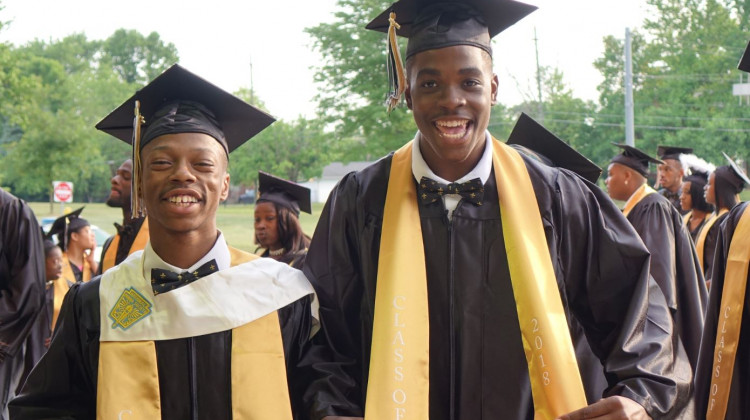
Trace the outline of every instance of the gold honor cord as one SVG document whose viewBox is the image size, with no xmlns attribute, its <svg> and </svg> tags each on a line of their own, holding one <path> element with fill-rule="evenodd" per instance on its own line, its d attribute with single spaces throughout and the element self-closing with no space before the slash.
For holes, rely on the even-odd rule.
<svg viewBox="0 0 750 420">
<path fill-rule="evenodd" d="M 634 196 L 627 202 L 623 210 L 623 214 L 626 218 L 632 210 L 642 199 L 651 194 L 657 192 L 648 185 L 644 183 L 634 194 Z"/>
<path fill-rule="evenodd" d="M 140 111 L 140 101 L 136 100 L 135 102 L 133 128 L 133 136 L 132 140 L 133 152 L 132 150 L 133 169 L 131 191 L 131 214 L 134 219 L 145 215 L 145 208 L 142 202 L 141 191 L 141 177 L 142 166 L 140 150 L 141 142 L 141 126 L 146 122 Z"/>
<path fill-rule="evenodd" d="M 748 268 L 750 261 L 750 212 L 746 207 L 734 232 L 729 249 L 719 315 L 710 390 L 708 409 L 706 415 L 706 420 L 721 420 L 725 419 L 741 328 L 748 276 Z M 747 395 L 737 395 L 736 398 L 747 398 Z"/>
<path fill-rule="evenodd" d="M 396 14 L 392 11 L 389 16 L 389 26 L 387 38 L 388 49 L 387 60 L 387 64 L 390 89 L 386 103 L 388 114 L 397 107 L 400 101 L 401 97 L 405 90 L 405 72 L 403 63 L 400 54 L 397 38 L 396 30 L 400 29 L 400 25 L 396 22 Z"/>
<path fill-rule="evenodd" d="M 102 264 L 101 273 L 105 272 L 108 269 L 116 265 L 116 259 L 117 249 L 119 245 L 120 236 L 116 234 L 106 251 Z M 129 250 L 128 255 L 129 255 L 136 251 L 144 249 L 149 239 L 148 219 L 146 218 L 140 228 Z"/>
<path fill-rule="evenodd" d="M 238 420 L 260 419 L 291 420 L 292 416 L 287 380 L 284 351 L 278 315 L 274 312 L 232 330 L 231 369 L 231 395 L 233 419 Z M 97 393 L 97 420 L 113 419 L 150 420 L 161 418 L 161 404 L 156 353 L 154 341 L 135 341 L 131 342 L 100 342 Z M 230 248 L 232 266 L 255 260 L 257 256 Z"/>
<path fill-rule="evenodd" d="M 704 251 L 705 243 L 708 233 L 711 228 L 719 218 L 723 215 L 729 211 L 725 208 L 719 211 L 718 214 L 712 213 L 707 219 L 704 225 L 701 229 L 698 235 L 696 243 L 696 253 L 698 256 L 699 263 L 702 271 L 704 268 Z M 711 255 L 710 258 L 714 258 Z"/>
<path fill-rule="evenodd" d="M 373 335 L 365 416 L 367 420 L 392 419 L 427 419 L 429 415 L 429 328 L 424 247 L 411 162 L 412 141 L 393 155 L 386 199 L 380 248 Z M 530 378 L 535 410 L 535 420 L 551 419 L 587 405 L 583 388 L 539 213 L 528 211 L 538 207 L 526 166 L 518 153 L 493 139 L 493 167 L 495 171 L 506 249 Z"/>
</svg>

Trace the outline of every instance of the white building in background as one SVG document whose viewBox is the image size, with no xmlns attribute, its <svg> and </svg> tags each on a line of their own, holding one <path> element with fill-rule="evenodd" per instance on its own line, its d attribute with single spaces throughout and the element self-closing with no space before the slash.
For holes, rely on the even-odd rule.
<svg viewBox="0 0 750 420">
<path fill-rule="evenodd" d="M 345 164 L 338 162 L 334 162 L 324 167 L 321 177 L 299 184 L 311 189 L 311 201 L 314 202 L 324 203 L 338 182 L 348 173 L 362 170 L 374 162 L 352 162 Z"/>
</svg>

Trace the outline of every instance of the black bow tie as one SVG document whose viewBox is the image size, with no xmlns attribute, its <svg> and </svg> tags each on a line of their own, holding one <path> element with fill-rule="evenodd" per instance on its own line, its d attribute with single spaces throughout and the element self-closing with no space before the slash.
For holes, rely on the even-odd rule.
<svg viewBox="0 0 750 420">
<path fill-rule="evenodd" d="M 202 265 L 196 270 L 192 272 L 185 271 L 180 273 L 176 273 L 172 271 L 163 269 L 155 268 L 151 270 L 151 282 L 154 295 L 165 293 L 188 284 L 200 278 L 218 271 L 216 260 L 214 259 Z"/>
<path fill-rule="evenodd" d="M 458 194 L 464 199 L 477 206 L 481 206 L 483 197 L 484 189 L 481 180 L 477 178 L 461 183 L 456 183 L 444 184 L 427 177 L 422 177 L 420 181 L 418 194 L 423 203 L 428 204 L 434 203 L 447 194 Z"/>
</svg>

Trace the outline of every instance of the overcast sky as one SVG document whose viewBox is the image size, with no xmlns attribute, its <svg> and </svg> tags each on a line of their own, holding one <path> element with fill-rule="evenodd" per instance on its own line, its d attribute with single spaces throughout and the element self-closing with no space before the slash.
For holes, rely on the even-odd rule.
<svg viewBox="0 0 750 420">
<path fill-rule="evenodd" d="M 144 34 L 156 31 L 164 41 L 173 43 L 177 47 L 182 65 L 226 90 L 233 91 L 251 85 L 251 62 L 253 87 L 273 115 L 288 121 L 302 115 L 313 117 L 316 107 L 313 98 L 316 93 L 311 67 L 323 59 L 311 48 L 310 38 L 302 31 L 321 22 L 333 22 L 336 0 L 245 1 L 227 0 L 186 0 L 174 1 L 148 0 L 113 1 L 103 0 L 0 0 L 0 21 L 13 21 L 0 34 L 0 40 L 19 45 L 34 39 L 53 40 L 83 31 L 89 39 L 106 39 L 118 28 L 135 29 Z M 595 99 L 600 76 L 591 63 L 602 54 L 602 38 L 608 34 L 624 39 L 625 27 L 640 28 L 646 15 L 645 0 L 527 0 L 540 9 L 495 38 L 495 69 L 500 79 L 500 101 L 510 106 L 522 101 L 524 96 L 535 92 L 534 28 L 537 32 L 540 64 L 560 68 L 576 96 L 586 99 Z"/>
</svg>

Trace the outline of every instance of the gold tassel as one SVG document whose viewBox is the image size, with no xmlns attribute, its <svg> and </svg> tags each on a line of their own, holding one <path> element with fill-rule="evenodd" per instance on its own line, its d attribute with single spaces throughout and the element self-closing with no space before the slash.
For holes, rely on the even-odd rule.
<svg viewBox="0 0 750 420">
<path fill-rule="evenodd" d="M 141 130 L 141 125 L 145 123 L 145 119 L 140 113 L 140 101 L 136 100 L 135 104 L 133 128 L 133 137 L 132 141 L 133 147 L 133 169 L 131 189 L 131 218 L 137 218 L 145 216 L 145 210 L 141 198 L 141 168 L 142 168 L 140 152 Z"/>
<path fill-rule="evenodd" d="M 389 93 L 386 101 L 387 111 L 389 113 L 397 107 L 405 90 L 405 71 L 401 58 L 397 40 L 396 30 L 400 29 L 400 25 L 396 22 L 396 14 L 392 11 L 389 16 L 388 43 L 388 52 L 387 65 L 389 80 Z"/>
</svg>

